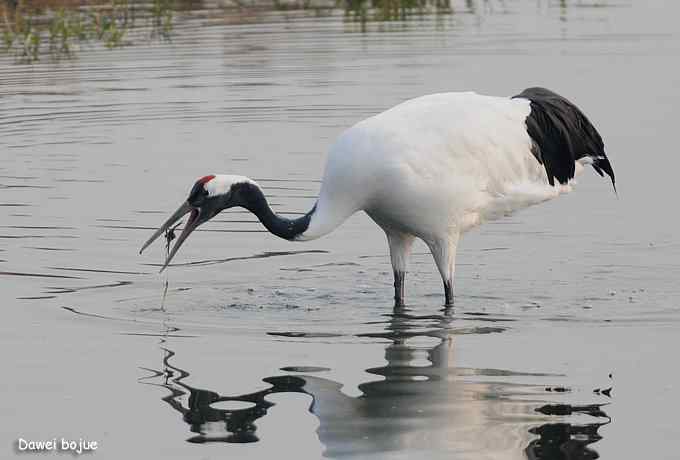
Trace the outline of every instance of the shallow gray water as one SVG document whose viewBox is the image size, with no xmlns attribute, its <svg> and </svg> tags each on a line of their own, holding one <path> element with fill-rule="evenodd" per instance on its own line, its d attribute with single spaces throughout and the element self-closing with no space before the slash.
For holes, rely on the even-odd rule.
<svg viewBox="0 0 680 460">
<path fill-rule="evenodd" d="M 359 24 L 345 21 L 341 12 L 320 15 L 298 12 L 233 15 L 206 4 L 178 16 L 172 42 L 141 44 L 115 50 L 83 48 L 76 59 L 27 65 L 0 56 L 0 277 L 4 319 L 0 325 L 3 366 L 0 433 L 3 452 L 17 455 L 15 439 L 86 438 L 100 442 L 97 457 L 174 458 L 421 458 L 492 459 L 675 458 L 678 368 L 675 352 L 680 324 L 680 243 L 673 185 L 680 161 L 676 153 L 680 95 L 678 12 L 677 2 L 577 2 L 454 2 L 454 14 L 418 16 L 402 22 Z M 617 176 L 618 199 L 605 181 L 588 171 L 573 194 L 484 226 L 464 237 L 458 260 L 455 310 L 443 311 L 439 276 L 423 244 L 416 248 L 407 282 L 407 309 L 392 311 L 391 271 L 383 234 L 365 215 L 357 215 L 328 238 L 295 245 L 268 235 L 249 214 L 228 211 L 194 234 L 164 275 L 156 274 L 165 252 L 160 242 L 139 257 L 140 245 L 185 197 L 195 178 L 212 173 L 243 173 L 261 182 L 279 212 L 304 212 L 314 204 L 326 148 L 345 126 L 408 98 L 437 91 L 468 90 L 510 96 L 533 84 L 552 88 L 578 103 L 601 131 Z"/>
</svg>

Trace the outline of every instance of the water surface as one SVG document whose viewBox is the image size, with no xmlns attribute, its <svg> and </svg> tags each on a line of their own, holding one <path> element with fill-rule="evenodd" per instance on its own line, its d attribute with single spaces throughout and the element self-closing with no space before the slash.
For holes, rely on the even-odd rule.
<svg viewBox="0 0 680 460">
<path fill-rule="evenodd" d="M 674 354 L 680 327 L 678 218 L 671 189 L 680 161 L 675 153 L 680 81 L 676 60 L 680 47 L 675 2 L 479 2 L 453 2 L 451 14 L 417 14 L 405 20 L 356 22 L 337 10 L 234 13 L 207 3 L 177 13 L 172 41 L 142 41 L 116 50 L 84 46 L 75 58 L 24 64 L 0 56 L 0 275 L 5 319 L 0 327 L 4 361 L 0 433 L 10 456 L 16 439 L 87 438 L 101 442 L 96 456 L 119 459 L 133 448 L 139 458 L 271 458 L 282 455 L 300 458 L 423 458 L 492 459 L 675 458 L 678 366 Z M 407 281 L 407 309 L 392 311 L 391 269 L 383 234 L 365 215 L 356 215 L 328 238 L 294 245 L 267 234 L 250 214 L 229 210 L 196 232 L 164 275 L 156 275 L 165 252 L 161 242 L 139 257 L 140 245 L 185 197 L 195 178 L 212 173 L 240 173 L 260 181 L 277 211 L 294 214 L 307 211 L 314 204 L 327 148 L 343 128 L 414 95 L 461 89 L 510 96 L 533 84 L 552 88 L 578 103 L 601 132 L 618 178 L 619 197 L 596 174 L 583 175 L 575 193 L 480 228 L 464 237 L 458 257 L 455 309 L 443 311 L 440 279 L 424 244 L 416 247 Z"/>
</svg>

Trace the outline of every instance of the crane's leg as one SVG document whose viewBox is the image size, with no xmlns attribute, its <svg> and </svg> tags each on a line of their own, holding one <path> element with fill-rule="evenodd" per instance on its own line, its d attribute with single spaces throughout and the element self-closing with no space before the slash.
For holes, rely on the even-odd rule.
<svg viewBox="0 0 680 460">
<path fill-rule="evenodd" d="M 394 297 L 395 303 L 395 307 L 400 307 L 404 305 L 404 289 L 406 269 L 408 259 L 414 239 L 412 235 L 400 232 L 386 230 L 387 237 L 390 250 L 391 262 L 394 274 L 394 285 L 395 293 Z"/>
<path fill-rule="evenodd" d="M 453 296 L 453 286 L 455 270 L 455 262 L 457 249 L 459 238 L 459 233 L 455 233 L 444 239 L 426 242 L 431 252 L 443 280 L 445 297 L 445 306 L 453 306 L 454 297 Z"/>
</svg>

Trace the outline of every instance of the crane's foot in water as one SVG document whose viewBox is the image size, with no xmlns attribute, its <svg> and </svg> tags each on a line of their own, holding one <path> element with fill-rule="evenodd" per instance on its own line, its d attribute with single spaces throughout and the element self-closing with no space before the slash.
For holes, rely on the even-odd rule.
<svg viewBox="0 0 680 460">
<path fill-rule="evenodd" d="M 404 307 L 404 303 L 405 271 L 398 271 L 394 270 L 394 308 L 400 308 Z"/>
<path fill-rule="evenodd" d="M 445 301 L 444 307 L 449 308 L 454 306 L 453 285 L 451 281 L 444 281 Z"/>
</svg>

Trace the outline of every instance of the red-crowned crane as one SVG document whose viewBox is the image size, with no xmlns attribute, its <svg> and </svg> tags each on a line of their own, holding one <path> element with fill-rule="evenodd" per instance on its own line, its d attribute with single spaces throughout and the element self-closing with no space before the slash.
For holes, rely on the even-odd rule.
<svg viewBox="0 0 680 460">
<path fill-rule="evenodd" d="M 304 216 L 294 219 L 282 217 L 272 211 L 259 185 L 247 177 L 232 175 L 210 175 L 200 178 L 193 186 L 188 198 L 143 246 L 141 252 L 183 216 L 190 213 L 188 220 L 160 271 L 168 265 L 189 235 L 200 225 L 226 209 L 239 206 L 251 211 L 272 234 L 291 241 L 305 241 L 325 236 L 358 210 L 366 212 L 386 233 L 394 273 L 395 305 L 403 305 L 407 261 L 414 238 L 421 238 L 429 247 L 443 280 L 446 306 L 452 305 L 455 258 L 461 234 L 482 223 L 534 204 L 548 200 L 570 190 L 570 180 L 589 163 L 601 177 L 608 174 L 615 188 L 615 178 L 600 135 L 582 112 L 562 96 L 543 88 L 530 88 L 511 98 L 480 95 L 472 92 L 432 94 L 407 101 L 358 123 L 344 132 L 330 149 L 319 196 L 313 208 Z"/>
</svg>

